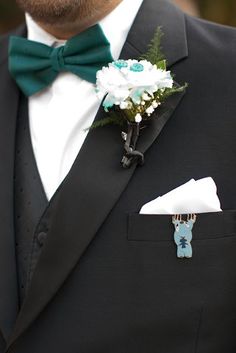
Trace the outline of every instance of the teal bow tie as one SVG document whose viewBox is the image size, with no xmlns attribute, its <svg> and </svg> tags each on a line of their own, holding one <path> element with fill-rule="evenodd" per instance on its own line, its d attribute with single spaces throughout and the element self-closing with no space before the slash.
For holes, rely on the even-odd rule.
<svg viewBox="0 0 236 353">
<path fill-rule="evenodd" d="M 43 44 L 25 39 L 26 38 L 12 36 L 10 39 L 9 50 L 9 69 L 11 74 L 16 81 L 18 85 L 26 96 L 30 96 L 42 90 L 51 84 L 60 72 L 67 71 L 71 72 L 83 79 L 92 83 L 96 83 L 96 72 L 113 60 L 110 50 L 110 45 L 101 28 L 99 25 L 95 25 L 84 32 L 67 41 L 66 45 L 58 48 L 54 48 Z"/>
</svg>

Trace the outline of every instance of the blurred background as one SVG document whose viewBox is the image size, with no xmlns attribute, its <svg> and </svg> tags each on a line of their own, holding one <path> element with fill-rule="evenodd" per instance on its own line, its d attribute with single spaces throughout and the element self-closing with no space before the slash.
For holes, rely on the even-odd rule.
<svg viewBox="0 0 236 353">
<path fill-rule="evenodd" d="M 226 25 L 236 26 L 236 0 L 171 0 L 175 3 L 185 11 L 193 15 L 197 16 Z M 23 15 L 15 5 L 15 0 L 0 0 L 0 34 L 5 32 L 16 26 L 23 21 Z"/>
</svg>

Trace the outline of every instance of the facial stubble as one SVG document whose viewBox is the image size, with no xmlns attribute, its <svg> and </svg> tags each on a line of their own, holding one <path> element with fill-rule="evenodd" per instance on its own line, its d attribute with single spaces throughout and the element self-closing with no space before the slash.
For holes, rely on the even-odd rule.
<svg viewBox="0 0 236 353">
<path fill-rule="evenodd" d="M 52 25 L 62 25 L 66 23 L 72 22 L 76 20 L 83 20 L 84 17 L 90 17 L 93 11 L 97 11 L 93 7 L 93 1 L 79 0 L 15 0 L 21 9 L 25 12 L 29 13 L 34 20 L 38 22 L 47 24 Z"/>
<path fill-rule="evenodd" d="M 48 25 L 52 25 L 61 26 L 75 22 L 84 22 L 97 15 L 100 11 L 104 10 L 112 4 L 110 3 L 117 1 L 111 0 L 47 0 L 15 0 L 21 9 L 25 12 L 29 13 L 34 20 L 40 23 Z"/>
</svg>

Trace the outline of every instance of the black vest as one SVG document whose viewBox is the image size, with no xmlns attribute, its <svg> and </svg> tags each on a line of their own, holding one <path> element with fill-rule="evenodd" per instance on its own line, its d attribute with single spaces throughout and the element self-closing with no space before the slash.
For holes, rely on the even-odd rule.
<svg viewBox="0 0 236 353">
<path fill-rule="evenodd" d="M 48 220 L 45 213 L 44 217 L 43 214 L 47 207 L 48 203 L 41 181 L 34 156 L 32 147 L 29 127 L 28 110 L 28 103 L 26 97 L 21 97 L 20 101 L 17 126 L 16 135 L 15 169 L 14 184 L 15 235 L 19 291 L 19 300 L 21 305 L 26 294 L 34 269 L 47 236 L 48 226 Z"/>
</svg>

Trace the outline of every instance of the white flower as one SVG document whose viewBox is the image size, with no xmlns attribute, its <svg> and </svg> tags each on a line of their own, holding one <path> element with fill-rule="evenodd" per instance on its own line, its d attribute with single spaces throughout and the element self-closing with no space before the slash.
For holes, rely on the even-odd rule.
<svg viewBox="0 0 236 353">
<path fill-rule="evenodd" d="M 142 121 L 142 117 L 141 114 L 137 114 L 135 117 L 135 121 L 136 123 L 140 123 Z"/>
<path fill-rule="evenodd" d="M 128 102 L 124 101 L 125 102 L 121 102 L 120 105 L 120 109 L 122 109 L 123 110 L 128 108 Z"/>
<path fill-rule="evenodd" d="M 151 107 L 150 105 L 150 107 L 146 109 L 146 113 L 150 116 L 154 111 L 155 110 L 152 105 Z"/>
<path fill-rule="evenodd" d="M 161 103 L 154 100 L 152 103 L 153 108 L 156 109 Z"/>
<path fill-rule="evenodd" d="M 138 60 L 119 60 L 112 63 L 107 67 L 105 67 L 97 73 L 97 82 L 96 89 L 97 93 L 100 98 L 106 95 L 104 102 L 104 106 L 106 110 L 110 109 L 113 105 L 116 105 L 124 107 L 124 102 L 130 101 L 137 105 L 144 104 L 141 102 L 151 100 L 154 93 L 160 90 L 173 87 L 173 80 L 169 71 L 158 69 L 156 65 L 153 65 L 149 62 L 145 60 L 138 61 Z M 125 109 L 127 108 L 120 108 Z"/>
<path fill-rule="evenodd" d="M 152 99 L 151 98 L 147 93 L 143 93 L 142 98 L 144 101 L 148 101 Z"/>
</svg>

